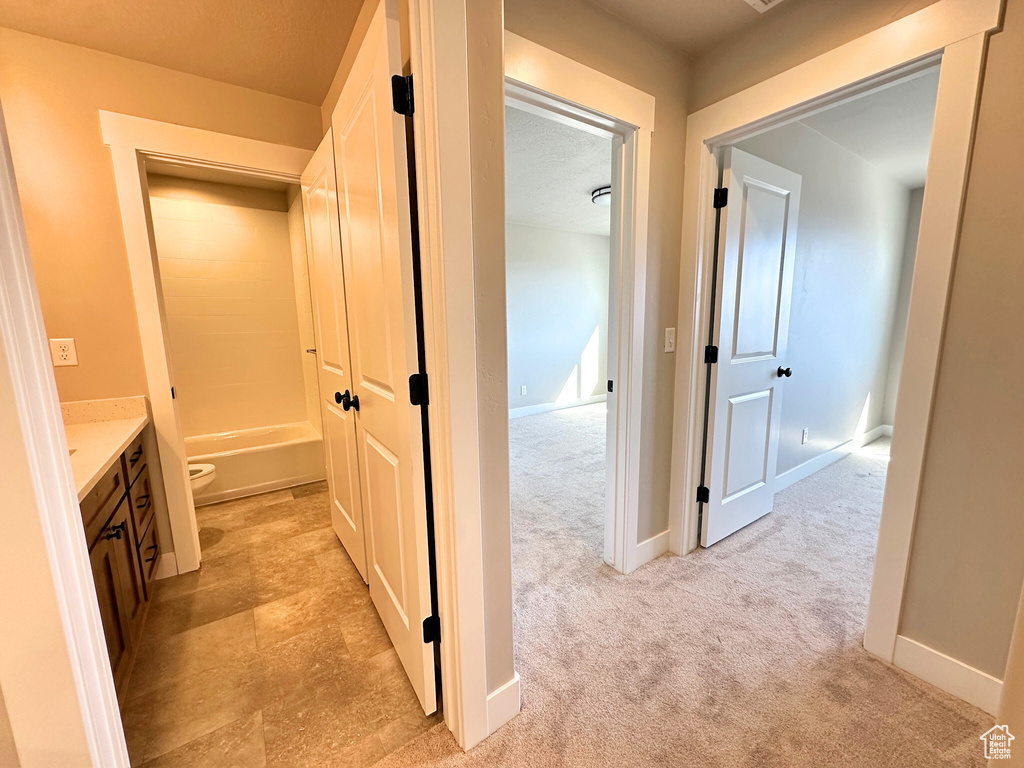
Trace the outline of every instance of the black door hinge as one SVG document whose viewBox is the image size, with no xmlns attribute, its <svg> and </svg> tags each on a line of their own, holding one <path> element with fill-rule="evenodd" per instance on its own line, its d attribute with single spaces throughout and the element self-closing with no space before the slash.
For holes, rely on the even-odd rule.
<svg viewBox="0 0 1024 768">
<path fill-rule="evenodd" d="M 406 116 L 412 116 L 414 113 L 414 106 L 413 85 L 412 74 L 404 76 L 400 75 L 393 75 L 392 82 L 393 108 L 396 113 Z"/>
<path fill-rule="evenodd" d="M 175 387 L 172 386 L 171 389 L 171 394 L 172 400 L 176 398 Z"/>
<path fill-rule="evenodd" d="M 708 345 L 705 347 L 704 362 L 707 364 L 714 364 L 718 363 L 719 351 L 718 347 L 715 345 Z"/>
<path fill-rule="evenodd" d="M 708 487 L 702 485 L 698 487 L 697 491 L 697 495 L 696 499 L 698 503 L 709 503 L 710 497 L 710 493 Z"/>
<path fill-rule="evenodd" d="M 614 389 L 614 384 L 613 380 L 608 380 L 607 385 L 607 392 L 609 393 L 613 393 Z"/>
<path fill-rule="evenodd" d="M 429 405 L 429 395 L 427 374 L 422 373 L 411 374 L 409 378 L 410 400 L 413 406 Z"/>
<path fill-rule="evenodd" d="M 713 207 L 716 209 L 720 209 L 726 207 L 728 203 L 728 188 L 726 187 L 714 189 Z"/>
<path fill-rule="evenodd" d="M 423 620 L 423 642 L 427 644 L 440 641 L 440 621 L 438 615 L 431 615 Z"/>
</svg>

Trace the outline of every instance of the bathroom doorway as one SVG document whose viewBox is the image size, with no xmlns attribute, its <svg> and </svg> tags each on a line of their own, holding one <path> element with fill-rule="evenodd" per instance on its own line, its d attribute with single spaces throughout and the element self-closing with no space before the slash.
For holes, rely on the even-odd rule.
<svg viewBox="0 0 1024 768">
<path fill-rule="evenodd" d="M 299 186 L 281 181 L 254 179 L 230 172 L 201 170 L 166 162 L 146 163 L 147 184 L 176 404 L 196 507 L 324 480 L 324 459 L 302 204 Z"/>
</svg>

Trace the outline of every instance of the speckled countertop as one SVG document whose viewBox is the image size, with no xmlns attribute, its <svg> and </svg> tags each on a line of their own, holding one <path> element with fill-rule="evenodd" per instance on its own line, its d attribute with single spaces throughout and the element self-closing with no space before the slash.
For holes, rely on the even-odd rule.
<svg viewBox="0 0 1024 768">
<path fill-rule="evenodd" d="M 145 398 L 140 397 L 68 402 L 61 404 L 74 479 L 79 500 L 83 499 L 135 438 L 149 422 L 148 410 Z"/>
</svg>

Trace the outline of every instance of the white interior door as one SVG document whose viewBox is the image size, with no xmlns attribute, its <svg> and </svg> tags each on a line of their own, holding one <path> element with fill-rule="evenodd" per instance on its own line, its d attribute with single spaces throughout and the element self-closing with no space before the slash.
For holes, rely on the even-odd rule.
<svg viewBox="0 0 1024 768">
<path fill-rule="evenodd" d="M 722 213 L 720 228 L 718 306 L 717 317 L 719 360 L 712 368 L 711 413 L 708 429 L 709 482 L 708 497 L 702 521 L 701 544 L 707 547 L 772 511 L 773 502 L 789 322 L 801 179 L 797 174 L 731 147 L 723 153 L 723 186 L 728 189 L 728 203 Z"/>
<path fill-rule="evenodd" d="M 357 439 L 367 546 L 368 578 L 371 596 L 426 713 L 436 711 L 433 646 L 424 642 L 423 622 L 431 613 L 423 443 L 419 409 L 410 403 L 410 376 L 418 372 L 417 337 L 405 118 L 392 111 L 391 75 L 402 73 L 397 0 L 384 0 L 377 9 L 332 116 L 353 379 L 352 396 L 358 398 Z"/>
<path fill-rule="evenodd" d="M 345 410 L 344 394 L 352 389 L 349 344 L 332 133 L 328 131 L 302 176 L 302 193 L 306 225 L 317 351 L 318 377 L 323 428 L 326 466 L 333 528 L 365 581 L 367 577 L 363 514 L 357 456 L 355 410 Z"/>
</svg>

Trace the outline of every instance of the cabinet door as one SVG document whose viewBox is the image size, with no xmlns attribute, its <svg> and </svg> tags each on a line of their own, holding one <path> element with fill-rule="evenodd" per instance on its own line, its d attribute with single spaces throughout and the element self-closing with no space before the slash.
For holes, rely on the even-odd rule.
<svg viewBox="0 0 1024 768">
<path fill-rule="evenodd" d="M 130 499 L 126 497 L 115 512 L 103 535 L 113 551 L 118 569 L 120 602 L 127 620 L 130 637 L 133 642 L 138 640 L 145 615 L 146 596 L 133 524 L 129 519 L 131 506 Z"/>
<path fill-rule="evenodd" d="M 122 699 L 132 656 L 132 645 L 128 617 L 124 612 L 120 595 L 120 585 L 121 579 L 115 551 L 104 531 L 90 553 L 90 558 L 101 620 L 104 631 L 110 663 L 119 700 Z"/>
</svg>

